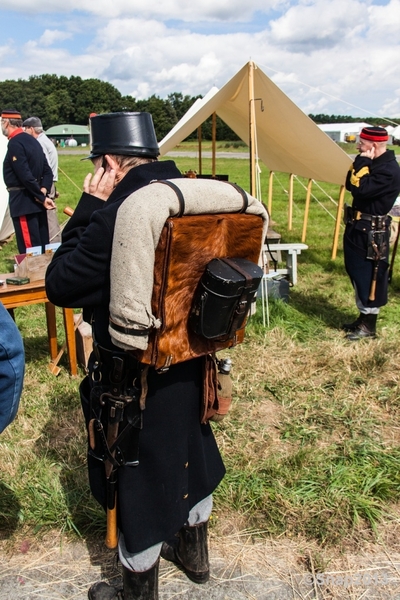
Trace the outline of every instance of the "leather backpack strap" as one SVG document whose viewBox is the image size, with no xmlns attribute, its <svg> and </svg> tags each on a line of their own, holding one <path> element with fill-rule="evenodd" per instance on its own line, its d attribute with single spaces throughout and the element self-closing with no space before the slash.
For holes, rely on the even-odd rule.
<svg viewBox="0 0 400 600">
<path fill-rule="evenodd" d="M 248 198 L 247 194 L 241 187 L 234 183 L 230 182 L 224 182 L 235 188 L 241 195 L 243 199 L 243 204 L 242 208 L 237 212 L 241 213 L 245 213 L 248 207 L 249 201 L 248 203 Z"/>
<path fill-rule="evenodd" d="M 241 274 L 245 279 L 245 284 L 243 288 L 241 296 L 237 305 L 237 308 L 231 324 L 230 329 L 229 335 L 235 334 L 236 331 L 239 327 L 239 323 L 241 323 L 244 317 L 248 311 L 248 293 L 252 286 L 253 279 L 252 275 L 248 273 L 245 269 L 243 269 L 233 261 L 228 258 L 221 258 L 220 260 L 225 263 L 229 265 L 232 269 Z"/>
<path fill-rule="evenodd" d="M 173 217 L 181 217 L 184 213 L 185 207 L 185 203 L 183 195 L 179 187 L 175 184 L 168 180 L 155 180 L 150 183 L 161 183 L 167 185 L 172 189 L 174 190 L 178 198 L 179 204 L 179 212 Z"/>
</svg>

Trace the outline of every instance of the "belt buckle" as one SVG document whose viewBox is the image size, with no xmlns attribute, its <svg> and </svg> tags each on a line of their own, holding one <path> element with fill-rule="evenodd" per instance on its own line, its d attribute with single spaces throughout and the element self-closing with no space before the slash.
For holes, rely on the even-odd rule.
<svg viewBox="0 0 400 600">
<path fill-rule="evenodd" d="M 361 211 L 357 210 L 356 212 L 355 210 L 354 216 L 354 220 L 358 220 L 357 221 L 362 219 L 362 215 Z"/>
</svg>

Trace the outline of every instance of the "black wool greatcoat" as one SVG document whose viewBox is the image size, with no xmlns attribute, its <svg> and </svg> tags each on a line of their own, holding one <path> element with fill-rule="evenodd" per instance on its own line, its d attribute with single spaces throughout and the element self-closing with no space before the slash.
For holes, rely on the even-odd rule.
<svg viewBox="0 0 400 600">
<path fill-rule="evenodd" d="M 400 168 L 393 150 L 387 150 L 385 153 L 374 159 L 357 155 L 346 179 L 346 189 L 350 191 L 353 197 L 352 208 L 366 214 L 375 215 L 387 215 L 400 192 Z M 361 219 L 351 224 L 347 224 L 344 235 L 344 256 L 346 270 L 352 282 L 356 287 L 360 300 L 365 307 L 381 307 L 387 303 L 388 278 L 388 259 L 379 261 L 375 301 L 369 301 L 369 296 L 374 266 L 374 261 L 366 258 L 368 243 L 368 233 L 371 229 L 371 221 Z M 387 225 L 390 229 L 390 217 L 387 217 Z"/>
<path fill-rule="evenodd" d="M 140 434 L 139 467 L 120 467 L 118 471 L 118 502 L 119 526 L 124 535 L 128 552 L 139 552 L 174 535 L 187 520 L 190 509 L 200 501 L 212 493 L 224 476 L 225 470 L 210 425 L 200 425 L 200 398 L 202 387 L 201 358 L 173 366 L 167 373 L 160 375 L 150 368 L 148 378 L 149 389 L 143 416 L 143 428 Z M 181 175 L 172 160 L 141 165 L 129 171 L 106 202 L 84 193 L 63 233 L 63 240 L 47 270 L 46 287 L 49 300 L 58 306 L 83 308 L 86 321 L 92 316 L 95 339 L 105 348 L 114 348 L 108 332 L 110 289 L 110 262 L 114 228 L 118 208 L 128 195 L 155 179 L 177 178 Z M 89 476 L 92 493 L 101 504 L 105 506 L 105 481 L 103 464 L 89 456 Z M 86 417 L 90 390 L 90 378 L 86 377 L 81 384 L 81 400 Z"/>
<path fill-rule="evenodd" d="M 49 166 L 41 145 L 34 137 L 22 132 L 12 137 L 9 141 L 3 165 L 3 178 L 7 187 L 21 187 L 25 189 L 9 191 L 10 214 L 12 218 L 30 214 L 47 212 L 43 205 L 45 198 L 40 188 L 45 187 L 49 193 L 53 182 L 53 174 Z"/>
</svg>

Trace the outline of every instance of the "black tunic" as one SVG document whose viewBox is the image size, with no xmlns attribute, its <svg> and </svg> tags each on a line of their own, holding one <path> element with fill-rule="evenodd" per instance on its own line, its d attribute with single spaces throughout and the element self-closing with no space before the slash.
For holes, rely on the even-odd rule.
<svg viewBox="0 0 400 600">
<path fill-rule="evenodd" d="M 7 187 L 21 187 L 25 189 L 9 191 L 10 214 L 12 218 L 29 214 L 47 212 L 43 205 L 45 198 L 40 188 L 44 187 L 50 192 L 53 181 L 53 175 L 41 146 L 37 140 L 25 132 L 21 132 L 10 139 L 3 165 L 3 173 L 4 181 Z"/>
<path fill-rule="evenodd" d="M 346 186 L 353 196 L 352 209 L 371 215 L 387 215 L 391 209 L 400 191 L 400 168 L 393 151 L 387 149 L 385 153 L 373 160 L 359 155 L 355 158 L 352 168 L 347 175 Z M 387 304 L 388 272 L 388 259 L 379 261 L 376 289 L 376 296 L 374 301 L 368 300 L 375 262 L 366 258 L 368 241 L 368 233 L 371 229 L 371 222 L 362 219 L 346 226 L 344 237 L 344 254 L 346 270 L 351 280 L 355 285 L 362 304 L 366 307 L 379 307 Z M 390 217 L 386 223 L 390 224 Z"/>
<path fill-rule="evenodd" d="M 148 379 L 149 388 L 143 419 L 143 429 L 140 435 L 139 466 L 118 468 L 118 500 L 119 522 L 129 552 L 139 552 L 170 537 L 186 522 L 190 509 L 201 500 L 211 494 L 224 476 L 225 470 L 210 425 L 200 425 L 199 418 L 202 383 L 201 370 L 202 360 L 197 359 L 171 367 L 167 373 L 160 375 L 150 368 Z M 172 161 L 142 165 L 131 170 L 118 185 L 106 203 L 88 194 L 83 195 L 71 219 L 63 233 L 63 241 L 46 272 L 46 288 L 49 300 L 57 305 L 69 307 L 83 307 L 86 320 L 92 314 L 94 333 L 97 341 L 106 348 L 113 348 L 108 331 L 110 291 L 110 263 L 113 235 L 117 211 L 124 199 L 134 191 L 154 180 L 181 177 L 180 173 Z M 103 464 L 89 457 L 89 475 L 92 493 L 101 504 L 105 505 L 105 481 Z M 81 385 L 81 396 L 84 412 L 87 418 L 87 405 L 90 392 L 90 378 L 85 378 Z"/>
</svg>

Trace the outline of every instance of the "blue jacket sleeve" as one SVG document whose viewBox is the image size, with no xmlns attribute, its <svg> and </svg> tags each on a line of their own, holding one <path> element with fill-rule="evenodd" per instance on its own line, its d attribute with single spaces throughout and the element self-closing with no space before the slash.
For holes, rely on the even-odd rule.
<svg viewBox="0 0 400 600">
<path fill-rule="evenodd" d="M 17 412 L 22 391 L 23 385 L 25 362 L 24 348 L 21 336 L 17 327 L 13 320 L 4 306 L 0 302 L 0 410 L 0 433 L 11 423 Z"/>
</svg>

